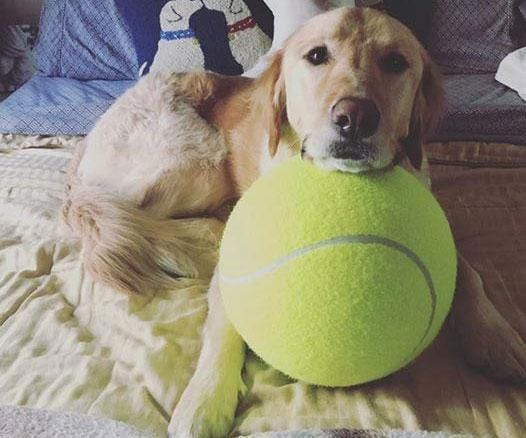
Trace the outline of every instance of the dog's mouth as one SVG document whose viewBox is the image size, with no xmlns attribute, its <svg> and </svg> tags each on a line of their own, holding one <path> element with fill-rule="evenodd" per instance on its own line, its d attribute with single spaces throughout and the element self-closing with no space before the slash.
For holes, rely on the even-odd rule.
<svg viewBox="0 0 526 438">
<path fill-rule="evenodd" d="M 338 140 L 334 142 L 328 147 L 323 150 L 311 152 L 308 146 L 307 138 L 302 144 L 301 155 L 302 159 L 310 162 L 322 168 L 329 170 L 335 170 L 353 173 L 361 173 L 379 169 L 378 162 L 378 149 L 372 144 L 356 139 L 345 141 Z"/>
<path fill-rule="evenodd" d="M 360 140 L 352 140 L 348 141 L 340 141 L 333 143 L 330 149 L 330 156 L 336 159 L 358 162 L 373 161 L 376 159 L 376 147 L 375 147 Z"/>
</svg>

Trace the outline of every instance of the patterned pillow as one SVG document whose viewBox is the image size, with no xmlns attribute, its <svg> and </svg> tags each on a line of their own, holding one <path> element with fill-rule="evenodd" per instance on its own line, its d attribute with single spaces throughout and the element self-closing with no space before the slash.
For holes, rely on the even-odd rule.
<svg viewBox="0 0 526 438">
<path fill-rule="evenodd" d="M 159 15 L 166 0 L 115 0 L 115 3 L 121 15 L 125 21 L 132 36 L 140 71 L 140 75 L 147 73 L 151 65 L 156 52 L 159 39 L 160 31 Z"/>
<path fill-rule="evenodd" d="M 526 0 L 432 0 L 431 5 L 431 20 L 428 38 L 428 49 L 445 73 L 486 73 L 495 72 L 503 58 L 509 53 L 522 46 L 526 45 L 526 27 L 523 20 Z"/>
<path fill-rule="evenodd" d="M 86 80 L 102 79 L 109 80 L 137 79 L 139 68 L 132 38 L 114 0 L 45 0 L 40 22 L 40 31 L 34 53 L 38 68 L 44 75 Z"/>
<path fill-rule="evenodd" d="M 249 1 L 235 0 L 170 0 L 165 3 L 160 14 L 160 23 L 161 29 L 157 52 L 150 71 L 159 71 L 166 70 L 180 72 L 203 69 L 214 71 L 221 74 L 234 75 L 242 74 L 256 63 L 260 57 L 268 51 L 271 45 L 271 38 L 261 29 L 248 6 Z"/>
</svg>

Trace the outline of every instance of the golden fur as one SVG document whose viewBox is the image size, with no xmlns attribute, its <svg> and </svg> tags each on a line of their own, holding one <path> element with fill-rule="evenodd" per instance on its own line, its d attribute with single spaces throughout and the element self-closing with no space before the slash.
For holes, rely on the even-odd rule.
<svg viewBox="0 0 526 438">
<path fill-rule="evenodd" d="M 404 26 L 380 13 L 366 9 L 348 9 L 343 15 L 341 10 L 321 15 L 294 34 L 283 50 L 274 55 L 269 67 L 259 79 L 231 78 L 205 73 L 148 77 L 141 81 L 163 82 L 164 88 L 146 87 L 144 93 L 172 93 L 175 111 L 181 100 L 221 133 L 226 145 L 225 159 L 206 166 L 198 159 L 186 165 L 163 169 L 155 179 L 136 177 L 134 183 L 144 185 L 140 190 L 117 189 L 115 179 L 109 184 L 103 178 L 85 177 L 78 171 L 70 181 L 71 189 L 63 211 L 66 221 L 82 237 L 85 245 L 85 265 L 95 278 L 124 291 L 141 292 L 166 287 L 179 275 L 192 275 L 190 266 L 178 266 L 184 257 L 176 249 L 178 242 L 171 218 L 211 213 L 227 200 L 239 197 L 259 175 L 284 158 L 299 153 L 301 143 L 316 164 L 332 169 L 360 171 L 389 166 L 404 151 L 412 162 L 411 170 L 420 170 L 422 161 L 422 141 L 439 113 L 441 97 L 440 79 L 434 66 L 421 46 Z M 357 168 L 331 158 L 327 150 L 330 145 L 330 129 L 327 115 L 333 103 L 348 96 L 369 98 L 375 101 L 381 113 L 380 129 L 368 140 L 380 150 L 378 160 Z M 131 123 L 140 126 L 142 114 L 129 117 L 130 107 L 144 97 L 137 86 L 118 101 L 85 140 L 89 152 L 97 147 L 109 148 L 115 137 L 127 138 Z M 377 65 L 384 52 L 400 52 L 408 61 L 410 68 L 401 74 L 384 73 Z M 303 58 L 309 47 L 328 43 L 335 59 L 326 66 L 312 67 Z M 124 155 L 131 152 L 124 146 L 105 160 L 114 162 L 110 172 L 119 173 L 114 164 L 132 160 Z M 81 149 L 73 165 L 95 166 Z M 155 166 L 155 160 L 164 161 L 164 156 L 151 154 L 150 167 Z M 145 166 L 142 162 L 122 165 L 122 172 L 130 173 L 130 165 Z M 167 110 L 164 106 L 156 110 L 152 104 L 150 118 Z M 116 126 L 115 119 L 121 119 L 127 110 L 129 121 Z M 172 127 L 163 126 L 167 136 L 173 136 Z M 198 117 L 186 108 L 189 119 Z M 108 140 L 107 132 L 111 129 L 113 137 Z M 145 132 L 153 128 L 145 122 Z M 144 144 L 144 149 L 156 147 Z"/>
</svg>

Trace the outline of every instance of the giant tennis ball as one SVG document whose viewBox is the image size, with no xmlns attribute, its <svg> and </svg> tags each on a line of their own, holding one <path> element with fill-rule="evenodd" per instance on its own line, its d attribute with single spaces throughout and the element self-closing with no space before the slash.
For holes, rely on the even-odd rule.
<svg viewBox="0 0 526 438">
<path fill-rule="evenodd" d="M 313 384 L 336 387 L 354 385 L 380 378 L 396 371 L 417 357 L 435 338 L 449 310 L 454 293 L 456 274 L 456 252 L 448 222 L 438 203 L 430 193 L 414 176 L 402 169 L 358 175 L 324 171 L 297 158 L 285 163 L 254 183 L 237 204 L 227 223 L 220 251 L 219 274 L 223 302 L 228 318 L 253 351 L 268 363 L 291 377 Z"/>
</svg>

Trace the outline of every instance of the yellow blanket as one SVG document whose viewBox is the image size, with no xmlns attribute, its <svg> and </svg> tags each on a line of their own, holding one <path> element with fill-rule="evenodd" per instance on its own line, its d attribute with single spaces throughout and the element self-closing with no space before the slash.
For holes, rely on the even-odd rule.
<svg viewBox="0 0 526 438">
<path fill-rule="evenodd" d="M 165 433 L 172 411 L 191 376 L 199 354 L 201 329 L 206 315 L 206 291 L 209 278 L 182 279 L 176 290 L 148 297 L 132 297 L 120 294 L 92 282 L 84 273 L 80 259 L 81 247 L 61 226 L 58 220 L 63 189 L 64 172 L 78 139 L 50 138 L 24 138 L 4 136 L 0 138 L 0 405 L 16 405 L 76 412 L 119 420 L 161 436 Z M 240 403 L 234 430 L 244 434 L 270 430 L 288 430 L 308 428 L 384 428 L 442 430 L 491 436 L 520 437 L 526 429 L 526 393 L 521 387 L 496 384 L 468 368 L 455 351 L 448 333 L 444 332 L 437 343 L 409 368 L 380 382 L 356 388 L 332 390 L 314 387 L 291 381 L 250 354 L 243 375 L 249 391 Z M 187 221 L 187 240 L 196 247 L 196 260 L 203 268 L 201 272 L 211 272 L 222 225 L 211 218 Z"/>
</svg>

